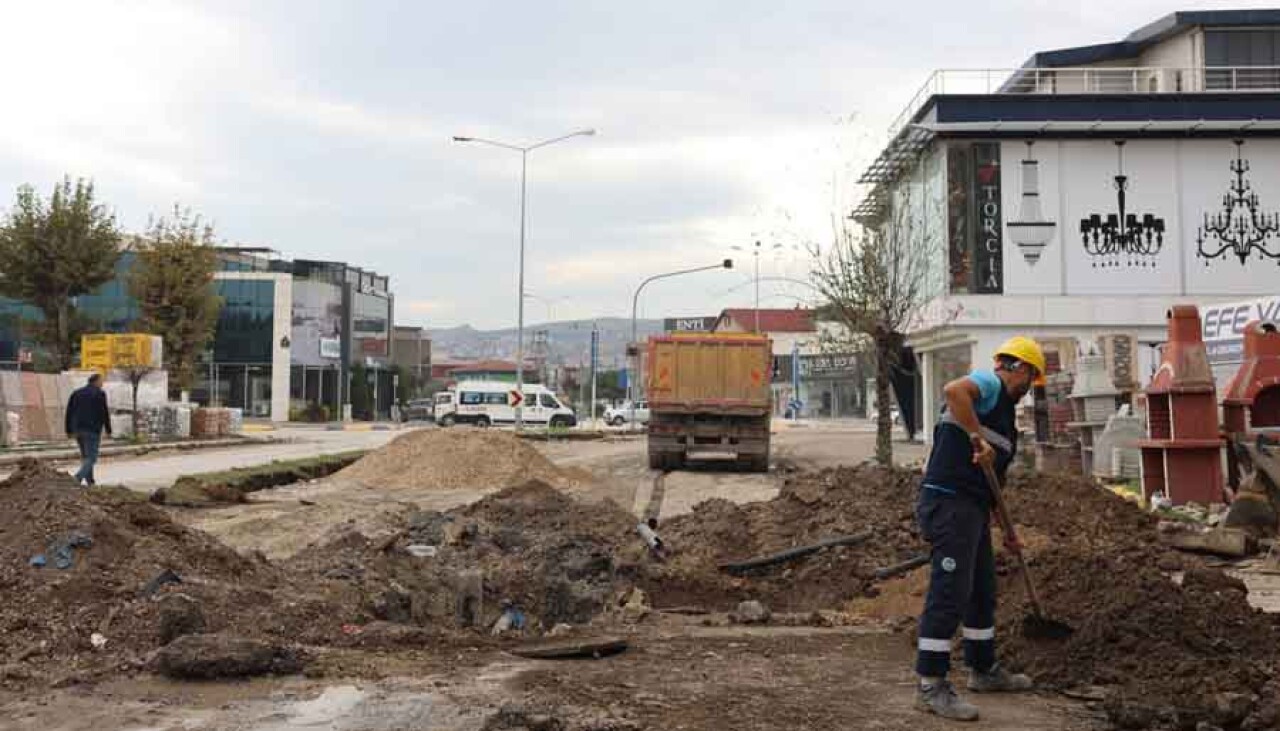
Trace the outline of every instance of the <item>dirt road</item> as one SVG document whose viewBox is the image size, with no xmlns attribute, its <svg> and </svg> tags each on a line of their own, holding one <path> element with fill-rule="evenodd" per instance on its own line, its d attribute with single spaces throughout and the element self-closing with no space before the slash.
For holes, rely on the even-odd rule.
<svg viewBox="0 0 1280 731">
<path fill-rule="evenodd" d="M 751 627 L 727 625 L 724 619 L 654 615 L 628 629 L 631 649 L 621 655 L 596 661 L 531 661 L 518 659 L 482 642 L 466 652 L 400 651 L 372 655 L 325 649 L 319 663 L 324 678 L 291 678 L 240 683 L 177 684 L 141 675 L 94 686 L 28 689 L 19 694 L 0 694 L 0 728 L 144 731 L 238 729 L 260 731 L 305 728 L 369 731 L 400 729 L 455 729 L 465 731 L 532 728 L 720 731 L 724 729 L 946 729 L 952 726 L 912 710 L 911 633 L 871 620 L 855 626 Z M 567 472 L 591 477 L 568 490 L 589 501 L 612 500 L 641 516 L 649 509 L 668 519 L 713 496 L 743 502 L 772 498 L 794 467 L 817 468 L 869 457 L 875 438 L 868 428 L 826 428 L 806 427 L 781 430 L 776 441 L 777 468 L 765 475 L 747 475 L 711 468 L 673 473 L 660 480 L 645 467 L 642 439 L 546 444 L 538 448 Z M 174 514 L 239 549 L 261 549 L 274 559 L 294 555 L 336 526 L 352 525 L 375 536 L 391 514 L 427 508 L 439 510 L 476 501 L 498 486 L 450 490 L 378 490 L 337 478 L 258 493 L 250 504 Z M 1015 698 L 979 698 L 987 728 L 1079 731 L 1098 728 L 1098 718 L 1082 705 L 1058 697 L 1032 695 Z M 919 445 L 898 445 L 906 463 L 920 459 Z M 907 591 L 905 604 L 919 601 Z"/>
<path fill-rule="evenodd" d="M 302 728 L 354 731 L 432 730 L 473 731 L 507 728 L 492 721 L 503 706 L 563 724 L 513 727 L 536 728 L 716 731 L 844 731 L 848 729 L 882 729 L 888 731 L 939 731 L 956 728 L 951 723 L 922 715 L 913 709 L 907 637 L 869 629 L 705 628 L 688 624 L 665 624 L 632 637 L 633 648 L 620 655 L 597 661 L 532 661 L 492 652 L 457 658 L 454 664 L 388 663 L 392 676 L 376 681 L 286 679 L 237 684 L 177 684 L 153 680 L 116 682 L 85 692 L 63 691 L 6 704 L 6 730 L 120 731 L 280 731 Z M 1088 731 L 1100 728 L 1098 718 L 1081 705 L 1054 697 L 1029 695 L 1016 697 L 981 696 L 982 728 L 1003 731 Z"/>
</svg>

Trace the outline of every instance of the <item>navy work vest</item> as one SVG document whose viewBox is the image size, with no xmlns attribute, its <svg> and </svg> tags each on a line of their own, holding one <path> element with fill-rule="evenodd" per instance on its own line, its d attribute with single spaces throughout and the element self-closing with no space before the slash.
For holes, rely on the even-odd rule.
<svg viewBox="0 0 1280 731">
<path fill-rule="evenodd" d="M 992 498 L 981 468 L 973 462 L 973 447 L 968 433 L 954 419 L 944 406 L 933 432 L 933 443 L 924 478 L 924 484 L 973 499 L 985 506 L 990 506 Z M 1017 446 L 1016 404 L 1002 385 L 996 405 L 987 413 L 978 415 L 983 435 L 996 451 L 995 471 L 1002 482 L 1015 454 Z"/>
</svg>

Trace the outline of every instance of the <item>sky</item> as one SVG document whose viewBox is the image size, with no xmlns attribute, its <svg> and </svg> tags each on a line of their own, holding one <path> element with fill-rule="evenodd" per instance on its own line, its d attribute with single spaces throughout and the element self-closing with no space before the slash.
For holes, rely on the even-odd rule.
<svg viewBox="0 0 1280 731">
<path fill-rule="evenodd" d="M 811 303 L 808 249 L 831 241 L 833 213 L 848 212 L 861 198 L 855 179 L 885 141 L 888 127 L 935 68 L 1016 68 L 1035 51 L 1113 41 L 1174 10 L 1263 7 L 1276 2 L 1210 2 L 991 0 L 981 3 L 921 0 L 905 5 L 857 0 L 575 2 L 326 0 L 255 2 L 6 1 L 0 49 L 7 101 L 0 119 L 0 210 L 7 211 L 18 185 L 31 184 L 46 194 L 63 175 L 91 178 L 126 230 L 141 231 L 149 219 L 181 205 L 204 215 L 227 245 L 268 246 L 284 257 L 339 260 L 390 275 L 398 324 L 498 328 L 516 323 L 521 154 L 451 138 L 463 134 L 522 146 L 587 128 L 597 131 L 530 152 L 527 173 L 526 322 L 629 315 L 635 286 L 650 275 L 735 259 L 735 267 L 654 282 L 641 295 L 641 317 L 694 316 L 754 305 L 753 268 L 758 260 L 762 308 Z"/>
</svg>

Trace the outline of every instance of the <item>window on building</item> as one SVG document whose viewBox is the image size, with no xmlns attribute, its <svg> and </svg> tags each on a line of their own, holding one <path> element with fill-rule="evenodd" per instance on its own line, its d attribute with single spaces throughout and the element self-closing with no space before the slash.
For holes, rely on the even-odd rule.
<svg viewBox="0 0 1280 731">
<path fill-rule="evenodd" d="M 273 351 L 274 282 L 261 280 L 238 280 L 225 279 L 217 281 L 217 289 L 224 302 L 219 318 L 214 346 L 215 360 L 221 363 L 271 363 Z"/>
<path fill-rule="evenodd" d="M 1211 90 L 1254 89 L 1271 89 L 1280 88 L 1280 73 L 1277 69 L 1280 65 L 1280 29 L 1249 30 L 1240 29 L 1236 30 L 1207 30 L 1204 35 L 1205 61 L 1205 88 Z"/>
</svg>

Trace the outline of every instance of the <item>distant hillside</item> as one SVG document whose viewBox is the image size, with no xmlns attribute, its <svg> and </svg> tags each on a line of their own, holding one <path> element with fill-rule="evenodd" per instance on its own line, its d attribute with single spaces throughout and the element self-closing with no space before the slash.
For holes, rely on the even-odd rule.
<svg viewBox="0 0 1280 731">
<path fill-rule="evenodd" d="M 625 346 L 630 337 L 630 320 L 625 318 L 602 318 L 596 321 L 582 320 L 536 324 L 525 328 L 525 348 L 530 357 L 534 356 L 538 341 L 536 333 L 545 330 L 548 358 L 551 363 L 571 365 L 589 362 L 590 337 L 594 322 L 601 334 L 600 359 L 602 367 L 622 367 L 625 363 Z M 484 331 L 465 326 L 431 331 L 433 359 L 514 358 L 517 332 L 515 328 Z M 640 340 L 662 332 L 662 320 L 637 320 L 637 330 Z"/>
</svg>

